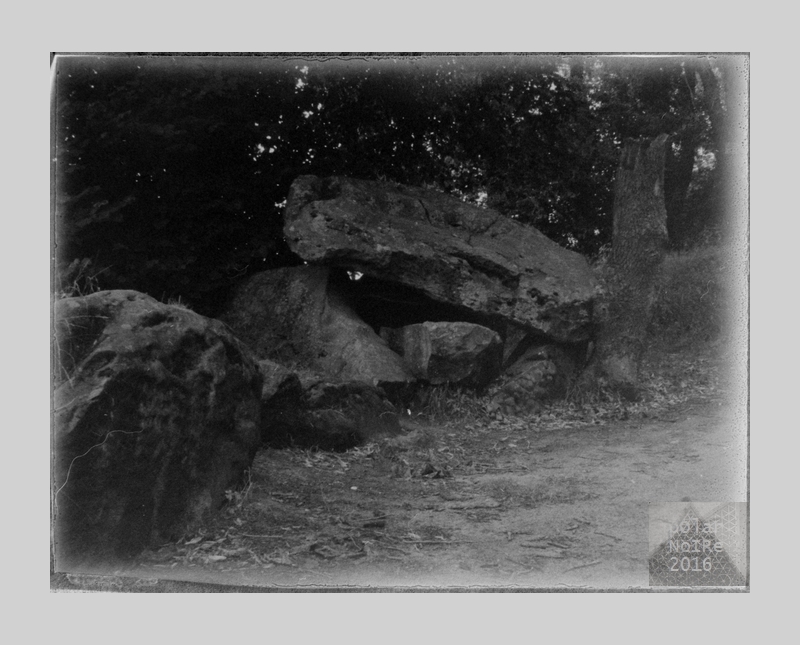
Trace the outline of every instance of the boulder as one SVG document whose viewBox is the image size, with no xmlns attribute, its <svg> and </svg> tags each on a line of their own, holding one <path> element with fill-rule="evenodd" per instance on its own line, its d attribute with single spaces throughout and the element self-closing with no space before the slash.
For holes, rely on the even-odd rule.
<svg viewBox="0 0 800 645">
<path fill-rule="evenodd" d="M 510 367 L 505 370 L 493 399 L 501 411 L 507 414 L 523 415 L 538 410 L 544 401 L 565 395 L 572 380 L 576 375 L 581 364 L 581 353 L 572 348 L 551 344 L 539 344 L 529 347 Z"/>
<path fill-rule="evenodd" d="M 485 327 L 467 322 L 428 322 L 405 326 L 399 329 L 381 328 L 381 336 L 387 340 L 389 347 L 402 356 L 414 376 L 433 384 L 449 383 L 474 387 L 483 387 L 500 373 L 503 349 L 503 344 L 499 334 Z"/>
<path fill-rule="evenodd" d="M 307 371 L 296 373 L 265 359 L 259 363 L 265 378 L 262 393 L 262 440 L 267 445 L 278 448 L 293 446 L 309 449 L 345 450 L 380 437 L 397 435 L 401 432 L 398 411 L 388 400 L 382 389 L 360 381 L 332 382 L 322 375 Z"/>
<path fill-rule="evenodd" d="M 290 189 L 285 210 L 284 234 L 291 249 L 308 263 L 343 267 L 378 279 L 411 287 L 431 298 L 504 323 L 515 323 L 527 330 L 559 342 L 579 342 L 589 340 L 592 329 L 592 311 L 596 282 L 584 257 L 563 248 L 532 227 L 521 224 L 490 209 L 478 208 L 436 191 L 393 184 L 340 177 L 320 178 L 306 175 L 297 178 Z"/>
<path fill-rule="evenodd" d="M 277 395 L 287 391 L 293 391 L 302 392 L 302 387 L 298 375 L 294 372 L 284 366 L 269 360 L 260 360 L 258 363 L 263 379 L 261 398 L 262 403 L 270 400 Z"/>
<path fill-rule="evenodd" d="M 176 538 L 200 524 L 225 501 L 225 492 L 238 486 L 259 445 L 261 376 L 251 354 L 219 321 L 208 319 L 180 306 L 168 306 L 136 291 L 103 291 L 83 297 L 61 299 L 55 303 L 56 367 L 54 402 L 54 499 L 56 552 L 60 558 L 131 555 L 148 546 Z"/>
<path fill-rule="evenodd" d="M 517 325 L 512 324 L 508 324 L 504 331 L 503 359 L 502 361 L 504 369 L 508 367 L 515 362 L 530 344 L 529 339 L 531 336 L 525 329 Z"/>
<path fill-rule="evenodd" d="M 329 270 L 325 267 L 304 266 L 274 269 L 253 275 L 238 287 L 231 302 L 221 318 L 242 341 L 252 348 L 259 358 L 320 372 L 337 381 L 359 381 L 371 384 L 404 384 L 413 381 L 414 377 L 404 364 L 401 357 L 394 353 L 372 328 L 360 319 L 347 304 L 344 298 L 329 282 Z"/>
</svg>

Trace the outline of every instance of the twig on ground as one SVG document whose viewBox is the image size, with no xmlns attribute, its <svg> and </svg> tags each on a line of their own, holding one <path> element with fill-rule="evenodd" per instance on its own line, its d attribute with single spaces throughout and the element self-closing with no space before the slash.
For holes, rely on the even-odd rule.
<svg viewBox="0 0 800 645">
<path fill-rule="evenodd" d="M 486 542 L 490 542 L 494 540 L 477 540 L 473 541 L 459 540 L 399 540 L 400 543 L 409 544 L 472 544 Z"/>
<path fill-rule="evenodd" d="M 397 551 L 404 554 L 404 555 L 408 556 L 412 555 L 411 552 L 405 550 L 398 547 L 386 544 L 380 544 L 381 547 L 385 549 L 389 549 Z"/>
<path fill-rule="evenodd" d="M 579 565 L 569 568 L 564 571 L 564 573 L 575 570 L 588 567 L 594 566 L 602 562 L 601 560 L 597 560 L 590 563 Z"/>
<path fill-rule="evenodd" d="M 274 539 L 286 539 L 286 535 L 266 535 L 244 534 L 239 534 L 239 537 L 253 538 Z"/>
</svg>

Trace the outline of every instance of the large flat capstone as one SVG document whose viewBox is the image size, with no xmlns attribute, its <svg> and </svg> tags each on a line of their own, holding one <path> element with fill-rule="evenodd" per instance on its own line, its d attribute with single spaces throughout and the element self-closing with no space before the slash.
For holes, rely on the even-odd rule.
<svg viewBox="0 0 800 645">
<path fill-rule="evenodd" d="M 597 284 L 586 261 L 580 254 L 564 249 L 532 227 L 521 224 L 490 209 L 470 205 L 437 191 L 381 182 L 336 177 L 320 178 L 310 175 L 298 177 L 292 185 L 286 205 L 284 232 L 291 249 L 309 263 L 344 267 L 386 281 L 418 289 L 433 300 L 463 307 L 476 313 L 522 326 L 529 331 L 562 342 L 581 342 L 591 337 L 593 300 Z"/>
</svg>

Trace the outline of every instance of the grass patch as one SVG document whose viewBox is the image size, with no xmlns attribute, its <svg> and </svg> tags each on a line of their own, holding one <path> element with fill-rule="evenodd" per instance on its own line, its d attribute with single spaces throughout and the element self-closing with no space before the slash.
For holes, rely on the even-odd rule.
<svg viewBox="0 0 800 645">
<path fill-rule="evenodd" d="M 412 419 L 420 419 L 433 423 L 442 423 L 448 421 L 459 421 L 480 418 L 491 412 L 492 407 L 485 393 L 479 393 L 472 389 L 445 384 L 433 386 L 424 386 L 417 393 L 407 411 Z"/>
<path fill-rule="evenodd" d="M 74 259 L 64 270 L 59 272 L 58 281 L 57 298 L 80 297 L 97 292 L 101 290 L 100 276 L 111 267 L 97 268 L 90 258 Z"/>
<path fill-rule="evenodd" d="M 725 331 L 726 314 L 729 309 L 726 285 L 732 271 L 731 256 L 724 247 L 712 246 L 668 254 L 663 264 L 658 293 L 648 334 L 653 341 L 674 346 L 683 346 L 715 340 Z"/>
</svg>

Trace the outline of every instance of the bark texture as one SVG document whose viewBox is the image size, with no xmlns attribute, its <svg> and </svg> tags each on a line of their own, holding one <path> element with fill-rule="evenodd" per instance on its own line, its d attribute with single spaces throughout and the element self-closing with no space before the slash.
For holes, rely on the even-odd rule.
<svg viewBox="0 0 800 645">
<path fill-rule="evenodd" d="M 601 307 L 601 324 L 597 338 L 594 356 L 586 376 L 598 386 L 615 390 L 628 399 L 638 399 L 639 367 L 656 292 L 658 274 L 667 248 L 666 213 L 664 195 L 664 163 L 667 134 L 654 139 L 629 140 L 624 145 L 616 177 L 612 253 L 605 277 L 606 287 L 605 303 Z"/>
</svg>

